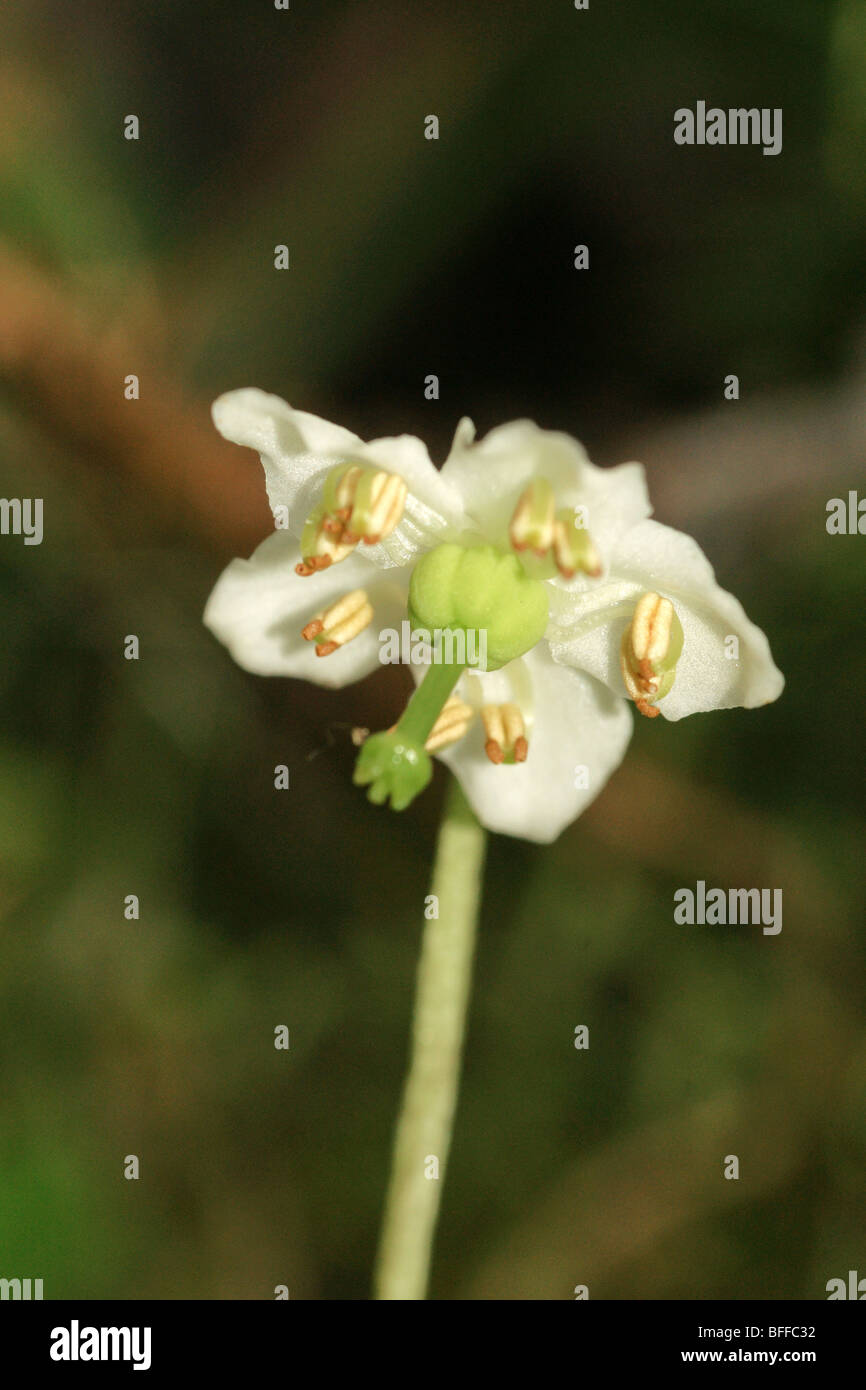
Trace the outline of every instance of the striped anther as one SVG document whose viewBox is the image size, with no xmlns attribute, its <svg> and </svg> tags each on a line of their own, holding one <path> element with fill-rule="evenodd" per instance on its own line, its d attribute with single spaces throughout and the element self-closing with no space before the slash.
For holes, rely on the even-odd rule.
<svg viewBox="0 0 866 1390">
<path fill-rule="evenodd" d="M 357 589 L 347 594 L 308 622 L 301 631 L 304 640 L 316 642 L 316 656 L 323 657 L 329 655 L 355 637 L 369 625 L 374 615 L 365 590 Z"/>
<path fill-rule="evenodd" d="M 540 557 L 546 555 L 553 543 L 555 500 L 551 485 L 544 478 L 536 478 L 522 494 L 516 505 L 509 528 L 509 535 L 513 549 L 519 551 L 530 548 Z"/>
<path fill-rule="evenodd" d="M 490 761 L 497 765 L 504 763 L 519 763 L 525 761 L 528 755 L 528 743 L 524 719 L 517 705 L 512 703 L 507 703 L 500 705 L 486 705 L 482 707 L 481 714 L 486 736 L 485 752 Z"/>
<path fill-rule="evenodd" d="M 598 553 L 587 531 L 576 524 L 575 511 L 567 509 L 557 511 L 553 488 L 545 478 L 535 478 L 520 496 L 513 513 L 509 528 L 509 537 L 513 549 L 518 552 L 530 550 L 538 559 L 549 563 L 551 578 L 556 570 L 563 578 L 572 579 L 579 571 L 596 578 L 602 571 Z"/>
<path fill-rule="evenodd" d="M 458 741 L 466 734 L 474 714 L 472 708 L 456 696 L 451 696 L 444 705 L 424 745 L 428 752 L 435 752 Z"/>
<path fill-rule="evenodd" d="M 325 482 L 320 502 L 309 515 L 304 526 L 301 541 L 302 560 L 295 568 L 298 575 L 305 578 L 332 563 L 338 563 L 349 555 L 360 542 L 375 544 L 391 533 L 401 520 L 408 491 L 407 485 L 399 475 L 354 464 L 332 469 Z"/>
<path fill-rule="evenodd" d="M 635 608 L 632 620 L 623 637 L 621 649 L 621 670 L 627 691 L 640 713 L 652 719 L 660 713 L 655 703 L 669 692 L 674 682 L 676 665 L 682 652 L 684 639 L 682 626 L 671 601 L 653 592 L 642 593 Z"/>
<path fill-rule="evenodd" d="M 598 578 L 602 571 L 602 565 L 596 548 L 588 532 L 576 526 L 572 514 L 565 511 L 558 514 L 554 524 L 553 545 L 553 556 L 559 573 L 566 579 L 572 579 L 579 571 Z"/>
</svg>

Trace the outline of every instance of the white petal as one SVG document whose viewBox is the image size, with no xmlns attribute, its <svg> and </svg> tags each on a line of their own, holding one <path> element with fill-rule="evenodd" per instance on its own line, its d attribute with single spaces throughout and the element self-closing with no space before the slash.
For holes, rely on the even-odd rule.
<svg viewBox="0 0 866 1390">
<path fill-rule="evenodd" d="M 272 511 L 279 507 L 287 509 L 289 531 L 298 536 L 327 473 L 340 459 L 352 457 L 361 444 L 360 439 L 349 431 L 307 413 L 295 410 L 280 398 L 253 387 L 229 392 L 219 397 L 212 406 L 212 417 L 219 432 L 232 442 L 254 449 L 259 453 L 265 470 L 267 491 Z"/>
<path fill-rule="evenodd" d="M 774 663 L 765 634 L 749 620 L 737 598 L 718 586 L 710 563 L 692 537 L 647 519 L 624 534 L 613 553 L 608 581 L 578 598 L 556 597 L 553 602 L 548 637 L 555 660 L 592 674 L 619 694 L 626 695 L 620 669 L 620 644 L 640 593 L 652 590 L 672 601 L 684 629 L 684 645 L 672 691 L 657 704 L 660 712 L 673 721 L 695 712 L 743 706 L 751 709 L 777 699 L 785 682 Z M 730 638 L 737 638 L 738 656 L 727 655 L 736 649 Z"/>
<path fill-rule="evenodd" d="M 517 500 L 533 477 L 544 477 L 554 488 L 558 508 L 585 507 L 585 524 L 598 549 L 603 565 L 619 534 L 651 513 L 643 466 L 635 462 L 611 468 L 600 469 L 591 463 L 582 445 L 564 433 L 542 430 L 531 421 L 519 420 L 494 429 L 482 441 L 474 442 L 474 425 L 466 418 L 459 423 L 449 457 L 442 469 L 442 478 L 457 490 L 476 527 L 494 543 L 508 546 L 508 527 Z M 590 582 L 582 577 L 572 583 L 580 590 Z"/>
<path fill-rule="evenodd" d="M 529 755 L 525 763 L 492 765 L 484 751 L 485 734 L 479 717 L 462 740 L 437 755 L 453 769 L 479 819 L 489 830 L 542 843 L 551 842 L 597 796 L 624 756 L 632 731 L 632 715 L 626 704 L 593 679 L 554 663 L 543 643 L 525 656 L 497 672 L 462 677 L 456 692 L 471 703 L 514 701 L 528 717 Z"/>
<path fill-rule="evenodd" d="M 225 644 L 239 665 L 256 674 L 298 677 L 326 687 L 340 687 L 359 680 L 379 665 L 379 634 L 384 627 L 400 630 L 400 622 L 406 615 L 409 573 L 396 569 L 383 572 L 355 556 L 304 579 L 293 572 L 300 558 L 298 543 L 282 530 L 269 536 L 248 560 L 237 559 L 231 562 L 219 579 L 209 599 L 204 614 L 205 625 Z M 300 630 L 313 616 L 356 587 L 365 590 L 374 609 L 374 621 L 347 644 L 326 657 L 316 657 L 315 643 L 303 640 Z"/>
<path fill-rule="evenodd" d="M 276 517 L 278 508 L 285 509 L 286 528 L 299 538 L 307 516 L 316 504 L 328 472 L 338 464 L 355 462 L 399 473 L 410 488 L 402 520 L 393 533 L 377 546 L 365 547 L 364 558 L 383 568 L 405 564 L 415 555 L 462 528 L 462 510 L 459 498 L 441 479 L 421 441 L 409 435 L 365 443 L 349 431 L 289 406 L 279 397 L 251 388 L 230 392 L 220 397 L 211 408 L 218 431 L 233 442 L 258 450 L 264 467 L 269 501 Z"/>
</svg>

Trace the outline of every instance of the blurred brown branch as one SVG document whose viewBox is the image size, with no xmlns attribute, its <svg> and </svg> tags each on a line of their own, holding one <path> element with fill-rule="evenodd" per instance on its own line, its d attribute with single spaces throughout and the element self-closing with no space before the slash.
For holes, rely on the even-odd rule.
<svg viewBox="0 0 866 1390">
<path fill-rule="evenodd" d="M 222 553 L 248 552 L 267 531 L 269 519 L 260 471 L 250 456 L 221 440 L 213 429 L 206 404 L 191 400 L 169 370 L 122 328 L 97 325 L 88 305 L 62 283 L 8 250 L 0 247 L 0 279 L 4 290 L 0 312 L 0 378 L 39 425 L 76 450 L 86 460 L 128 477 L 174 530 L 193 533 Z M 657 516 L 674 524 L 689 525 L 725 510 L 735 515 L 772 506 L 791 513 L 801 506 L 804 492 L 841 486 L 861 466 L 866 443 L 862 376 L 854 375 L 834 389 L 772 397 L 697 415 L 669 428 L 649 427 L 610 449 L 610 462 L 629 456 L 642 458 L 649 468 Z M 124 399 L 124 378 L 131 372 L 140 377 L 141 400 Z"/>
<path fill-rule="evenodd" d="M 149 359 L 124 329 L 97 327 L 89 310 L 66 287 L 6 249 L 0 248 L 0 282 L 4 286 L 0 311 L 0 380 L 9 385 L 20 404 L 44 429 L 72 447 L 85 460 L 126 476 L 171 529 L 183 534 L 191 530 L 207 544 L 227 553 L 250 550 L 266 531 L 269 517 L 260 469 L 254 457 L 224 442 L 213 428 L 206 404 L 190 401 L 159 364 Z M 131 373 L 139 376 L 141 399 L 125 400 L 123 379 Z"/>
</svg>

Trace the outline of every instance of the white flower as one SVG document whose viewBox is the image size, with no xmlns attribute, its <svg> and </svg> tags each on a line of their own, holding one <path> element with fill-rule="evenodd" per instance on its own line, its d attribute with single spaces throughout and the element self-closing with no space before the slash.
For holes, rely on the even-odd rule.
<svg viewBox="0 0 866 1390">
<path fill-rule="evenodd" d="M 410 597 L 416 626 L 484 630 L 494 651 L 496 670 L 463 670 L 430 666 L 394 733 L 371 738 L 361 752 L 356 780 L 368 786 L 371 799 L 406 806 L 430 778 L 426 744 L 454 770 L 479 818 L 490 830 L 550 842 L 597 795 L 624 755 L 631 733 L 630 699 L 645 714 L 677 719 L 700 710 L 765 704 L 777 698 L 784 684 L 765 639 L 732 596 L 718 587 L 709 564 L 694 540 L 653 521 L 641 465 L 596 469 L 574 439 L 521 420 L 496 429 L 477 443 L 471 421 L 461 420 L 448 461 L 438 472 L 420 441 L 408 435 L 365 443 L 349 432 L 252 388 L 223 395 L 213 406 L 214 423 L 226 438 L 259 451 L 278 529 L 246 560 L 233 561 L 218 581 L 205 610 L 205 622 L 243 667 L 258 674 L 302 677 L 335 688 L 356 681 L 378 667 L 380 631 L 400 628 Z"/>
</svg>

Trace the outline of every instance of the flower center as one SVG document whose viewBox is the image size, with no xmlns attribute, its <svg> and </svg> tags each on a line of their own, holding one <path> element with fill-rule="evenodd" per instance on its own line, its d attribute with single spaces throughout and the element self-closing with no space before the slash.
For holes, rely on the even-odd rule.
<svg viewBox="0 0 866 1390">
<path fill-rule="evenodd" d="M 413 570 L 409 594 L 409 616 L 415 629 L 461 632 L 475 640 L 463 649 L 486 653 L 486 669 L 496 669 L 531 649 L 543 638 L 548 622 L 548 591 L 543 581 L 529 577 L 515 555 L 488 544 L 464 544 L 445 542 L 424 555 Z"/>
<path fill-rule="evenodd" d="M 544 582 L 529 577 L 515 555 L 484 543 L 461 544 L 448 542 L 435 547 L 418 561 L 410 581 L 409 614 L 413 627 L 484 637 L 472 644 L 472 650 L 486 652 L 486 667 L 495 669 L 524 654 L 543 638 L 548 620 L 548 592 Z M 463 736 L 474 711 L 451 694 L 466 662 L 432 661 L 395 728 L 366 739 L 357 758 L 354 781 L 368 788 L 368 797 L 378 804 L 390 798 L 393 808 L 402 810 L 427 785 L 432 774 L 429 753 Z M 485 727 L 487 756 L 495 763 L 524 761 L 528 753 L 525 725 L 517 705 L 485 706 L 481 712 Z"/>
</svg>

